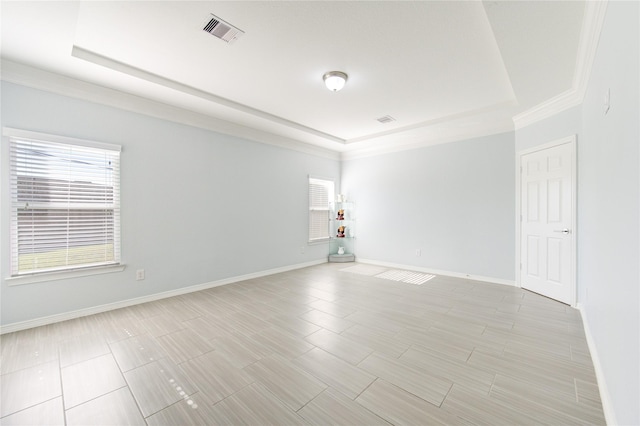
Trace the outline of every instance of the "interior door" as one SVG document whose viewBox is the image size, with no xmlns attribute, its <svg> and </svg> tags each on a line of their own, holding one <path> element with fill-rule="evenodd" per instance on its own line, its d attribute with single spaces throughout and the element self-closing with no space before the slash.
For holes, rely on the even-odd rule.
<svg viewBox="0 0 640 426">
<path fill-rule="evenodd" d="M 571 141 L 524 154 L 520 156 L 521 174 L 521 220 L 520 251 L 521 265 L 520 278 L 522 287 L 535 292 L 571 305 L 575 304 L 575 227 L 575 139 Z"/>
</svg>

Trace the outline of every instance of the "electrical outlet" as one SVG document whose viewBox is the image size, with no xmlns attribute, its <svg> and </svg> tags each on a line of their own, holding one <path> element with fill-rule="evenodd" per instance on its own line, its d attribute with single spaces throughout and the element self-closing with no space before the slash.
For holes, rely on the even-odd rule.
<svg viewBox="0 0 640 426">
<path fill-rule="evenodd" d="M 420 257 L 421 255 L 421 249 L 416 249 L 416 256 Z"/>
<path fill-rule="evenodd" d="M 145 279 L 145 271 L 144 269 L 140 269 L 136 271 L 136 280 L 140 281 Z"/>
</svg>

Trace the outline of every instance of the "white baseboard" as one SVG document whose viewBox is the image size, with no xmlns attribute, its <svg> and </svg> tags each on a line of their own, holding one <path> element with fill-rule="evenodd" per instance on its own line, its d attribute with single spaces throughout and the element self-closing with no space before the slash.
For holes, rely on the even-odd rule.
<svg viewBox="0 0 640 426">
<path fill-rule="evenodd" d="M 320 264 L 327 263 L 327 259 L 323 259 L 286 266 L 223 279 L 200 284 L 145 296 L 111 303 L 64 313 L 34 319 L 0 326 L 0 334 L 9 333 L 50 324 L 73 319 L 117 309 L 180 295 L 247 280 L 303 268 Z"/>
<path fill-rule="evenodd" d="M 435 275 L 447 276 L 452 277 L 499 284 L 511 286 L 517 286 L 516 281 L 514 280 L 508 280 L 497 278 L 447 271 L 420 267 L 418 266 L 401 264 L 361 258 L 357 256 L 356 261 L 360 263 L 364 263 L 387 267 L 397 269 L 403 269 L 427 273 Z"/>
<path fill-rule="evenodd" d="M 584 308 L 585 306 L 578 302 L 577 307 L 581 315 L 587 343 L 591 356 L 595 372 L 604 413 L 606 424 L 611 425 L 617 425 L 617 423 L 610 396 L 598 354 L 597 348 L 591 332 Z"/>
</svg>

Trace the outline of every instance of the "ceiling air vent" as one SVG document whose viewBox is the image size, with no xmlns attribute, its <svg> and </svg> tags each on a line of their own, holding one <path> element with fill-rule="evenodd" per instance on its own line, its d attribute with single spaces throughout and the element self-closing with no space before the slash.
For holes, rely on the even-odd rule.
<svg viewBox="0 0 640 426">
<path fill-rule="evenodd" d="M 388 115 L 385 116 L 375 119 L 379 122 L 383 124 L 386 124 L 397 120 L 394 118 Z"/>
<path fill-rule="evenodd" d="M 218 17 L 212 14 L 211 13 L 211 18 L 207 20 L 203 29 L 204 31 L 209 33 L 218 38 L 230 44 L 236 41 L 240 37 L 245 33 L 241 30 Z"/>
</svg>

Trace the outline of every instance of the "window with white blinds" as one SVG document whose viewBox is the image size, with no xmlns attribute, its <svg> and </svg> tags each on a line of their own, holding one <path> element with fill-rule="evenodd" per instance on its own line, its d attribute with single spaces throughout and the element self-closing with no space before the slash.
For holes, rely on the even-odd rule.
<svg viewBox="0 0 640 426">
<path fill-rule="evenodd" d="M 16 131 L 17 136 L 9 132 L 10 150 L 11 238 L 11 275 L 15 276 L 116 264 L 120 264 L 120 146 L 73 140 L 74 143 L 61 143 L 71 139 L 37 134 L 37 138 L 21 136 L 30 132 Z"/>
<path fill-rule="evenodd" d="M 315 242 L 325 240 L 329 238 L 330 203 L 333 199 L 334 195 L 334 181 L 309 177 L 309 242 Z"/>
</svg>

